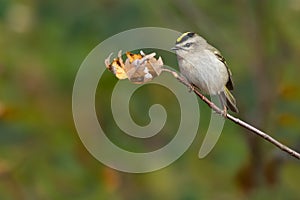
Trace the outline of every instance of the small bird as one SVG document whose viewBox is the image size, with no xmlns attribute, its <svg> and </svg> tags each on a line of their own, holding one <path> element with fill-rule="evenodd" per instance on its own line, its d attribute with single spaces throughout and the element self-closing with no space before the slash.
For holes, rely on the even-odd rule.
<svg viewBox="0 0 300 200">
<path fill-rule="evenodd" d="M 238 112 L 235 99 L 229 90 L 233 90 L 233 83 L 231 71 L 229 69 L 224 58 L 217 49 L 212 46 L 208 44 L 206 40 L 197 34 L 193 32 L 186 32 L 181 35 L 176 41 L 175 47 L 171 49 L 174 50 L 177 56 L 180 71 L 191 84 L 195 87 L 201 90 L 203 93 L 213 95 L 218 95 L 222 106 L 224 110 L 225 116 L 227 113 L 227 108 L 234 112 Z"/>
</svg>

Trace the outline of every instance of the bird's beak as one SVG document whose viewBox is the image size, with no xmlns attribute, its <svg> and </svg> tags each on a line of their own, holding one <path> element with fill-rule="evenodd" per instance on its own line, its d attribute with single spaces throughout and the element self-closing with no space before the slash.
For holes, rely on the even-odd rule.
<svg viewBox="0 0 300 200">
<path fill-rule="evenodd" d="M 180 47 L 176 46 L 170 49 L 173 50 L 175 51 L 180 49 Z"/>
</svg>

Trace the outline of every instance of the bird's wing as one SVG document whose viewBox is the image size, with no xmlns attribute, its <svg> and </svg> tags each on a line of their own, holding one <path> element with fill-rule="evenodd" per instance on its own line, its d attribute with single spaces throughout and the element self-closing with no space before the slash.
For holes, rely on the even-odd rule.
<svg viewBox="0 0 300 200">
<path fill-rule="evenodd" d="M 217 49 L 212 46 L 208 44 L 207 48 L 213 52 L 216 57 L 222 62 L 223 62 L 227 69 L 229 79 L 228 77 L 228 80 L 226 84 L 226 86 L 229 90 L 233 90 L 234 86 L 233 80 L 232 78 L 232 74 L 229 68 L 228 67 L 228 66 L 225 59 Z"/>
</svg>

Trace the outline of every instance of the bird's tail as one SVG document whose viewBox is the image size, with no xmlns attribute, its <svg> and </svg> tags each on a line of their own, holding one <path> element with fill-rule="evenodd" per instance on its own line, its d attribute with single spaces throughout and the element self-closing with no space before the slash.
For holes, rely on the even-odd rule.
<svg viewBox="0 0 300 200">
<path fill-rule="evenodd" d="M 237 113 L 239 112 L 237 107 L 236 105 L 236 101 L 232 94 L 230 92 L 226 87 L 224 87 L 224 91 L 223 91 L 220 93 L 221 103 L 226 105 L 226 107 L 227 107 L 232 111 Z"/>
</svg>

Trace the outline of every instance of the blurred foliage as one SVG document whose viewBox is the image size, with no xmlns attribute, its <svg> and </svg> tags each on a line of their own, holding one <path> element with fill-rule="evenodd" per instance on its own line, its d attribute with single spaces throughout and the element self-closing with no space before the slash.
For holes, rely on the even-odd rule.
<svg viewBox="0 0 300 200">
<path fill-rule="evenodd" d="M 84 2 L 67 0 L 58 2 L 49 0 L 35 1 L 0 0 L 0 174 L 0 199 L 162 199 L 262 199 L 266 198 L 281 199 L 296 199 L 300 197 L 299 184 L 300 176 L 299 163 L 266 142 L 227 121 L 220 139 L 212 152 L 204 159 L 199 160 L 197 156 L 208 122 L 210 110 L 200 101 L 201 121 L 198 136 L 187 152 L 178 160 L 170 166 L 156 172 L 145 174 L 126 174 L 107 168 L 91 156 L 82 144 L 74 127 L 71 108 L 72 87 L 77 70 L 86 56 L 96 45 L 110 36 L 128 29 L 147 26 L 165 27 L 183 32 L 189 30 L 195 31 L 202 35 L 212 44 L 221 50 L 232 71 L 236 86 L 235 94 L 240 110 L 240 117 L 263 129 L 289 146 L 300 150 L 300 86 L 298 78 L 300 61 L 300 0 L 233 0 L 225 1 L 207 0 L 167 1 L 109 0 L 89 0 Z M 109 110 L 109 99 L 101 99 L 98 93 L 110 95 L 116 79 L 107 71 L 97 92 L 97 112 L 106 114 L 99 116 L 99 120 L 114 142 L 127 149 L 141 151 L 158 148 L 173 138 L 179 119 L 178 103 L 166 89 L 156 86 L 143 86 L 134 96 L 130 106 L 134 120 L 139 124 L 149 124 L 148 109 L 154 103 L 159 103 L 166 107 L 168 114 L 168 121 L 162 132 L 151 141 L 132 141 L 116 127 Z M 176 65 L 176 57 L 163 51 L 164 62 L 170 65 Z M 101 62 L 98 67 L 106 67 Z"/>
</svg>

